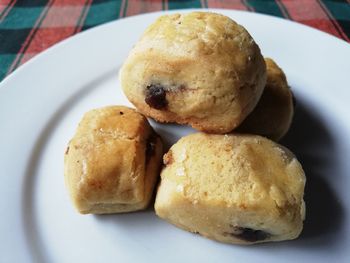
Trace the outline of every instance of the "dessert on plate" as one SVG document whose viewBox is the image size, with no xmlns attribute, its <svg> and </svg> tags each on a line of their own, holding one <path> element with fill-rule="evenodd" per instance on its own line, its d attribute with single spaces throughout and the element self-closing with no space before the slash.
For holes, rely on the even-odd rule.
<svg viewBox="0 0 350 263">
<path fill-rule="evenodd" d="M 67 148 L 64 163 L 64 170 L 65 182 L 74 205 L 79 212 L 84 214 L 88 213 L 99 214 L 129 212 L 143 209 L 147 207 L 151 199 L 154 187 L 158 178 L 161 160 L 163 152 L 161 139 L 154 131 L 144 116 L 132 109 L 122 106 L 110 106 L 89 111 L 85 114 Z"/>
<path fill-rule="evenodd" d="M 149 26 L 131 51 L 120 71 L 120 80 L 124 93 L 139 111 L 122 106 L 111 106 L 93 110 L 85 114 L 68 146 L 65 156 L 65 182 L 76 209 L 81 213 L 101 214 L 130 212 L 146 208 L 150 202 L 157 178 L 161 177 L 154 206 L 158 216 L 180 228 L 222 242 L 236 244 L 251 244 L 295 239 L 300 235 L 305 217 L 304 190 L 306 179 L 301 165 L 293 154 L 286 148 L 272 141 L 277 141 L 288 131 L 293 117 L 293 97 L 284 72 L 271 58 L 264 59 L 257 44 L 245 29 L 226 16 L 207 12 L 191 12 L 193 13 L 164 15 Z M 187 124 L 203 132 L 182 137 L 163 157 L 164 167 L 160 168 L 163 151 L 162 142 L 148 122 L 145 116 L 152 118 L 159 122 Z"/>
<path fill-rule="evenodd" d="M 193 12 L 185 14 L 174 14 L 162 16 L 147 28 L 140 40 L 136 43 L 122 67 L 120 73 L 121 86 L 127 97 L 141 113 L 160 122 L 173 122 L 181 124 L 188 124 L 200 131 L 223 134 L 231 131 L 238 126 L 254 108 L 259 100 L 266 83 L 266 66 L 258 46 L 245 28 L 224 15 L 207 12 Z"/>
<path fill-rule="evenodd" d="M 198 133 L 182 137 L 164 156 L 164 167 L 161 173 L 161 181 L 156 198 L 155 207 L 156 214 L 160 217 L 180 228 L 222 242 L 237 244 L 251 244 L 263 242 L 296 239 L 302 230 L 305 211 L 303 198 L 305 182 L 305 176 L 301 165 L 292 153 L 284 147 L 270 140 L 260 136 L 232 134 L 228 135 L 217 135 Z"/>
<path fill-rule="evenodd" d="M 287 132 L 292 122 L 294 112 L 293 97 L 292 91 L 288 85 L 286 77 L 282 69 L 270 58 L 265 58 L 267 70 L 267 80 L 265 88 L 261 97 L 256 107 L 255 108 L 235 131 L 238 132 L 256 134 L 264 136 L 276 141 L 282 138 Z"/>
</svg>

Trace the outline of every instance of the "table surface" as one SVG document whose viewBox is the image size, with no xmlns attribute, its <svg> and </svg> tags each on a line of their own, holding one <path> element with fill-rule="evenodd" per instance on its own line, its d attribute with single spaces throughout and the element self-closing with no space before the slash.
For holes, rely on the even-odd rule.
<svg viewBox="0 0 350 263">
<path fill-rule="evenodd" d="M 0 81 L 21 65 L 36 55 L 58 42 L 79 32 L 104 23 L 124 17 L 155 11 L 189 8 L 223 8 L 268 14 L 299 22 L 331 34 L 350 43 L 350 0 L 229 0 L 178 0 L 174 1 L 168 0 L 0 0 Z"/>
</svg>

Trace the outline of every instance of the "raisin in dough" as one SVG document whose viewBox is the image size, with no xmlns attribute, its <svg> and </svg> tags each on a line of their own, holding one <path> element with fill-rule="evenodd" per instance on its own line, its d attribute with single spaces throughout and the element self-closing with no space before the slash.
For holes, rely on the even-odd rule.
<svg viewBox="0 0 350 263">
<path fill-rule="evenodd" d="M 305 211 L 303 197 L 304 192 L 305 178 L 301 165 L 289 150 L 263 137 L 252 135 L 214 135 L 198 133 L 181 138 L 164 157 L 165 166 L 161 173 L 161 182 L 156 196 L 155 209 L 158 216 L 183 229 L 194 232 L 215 240 L 228 243 L 243 244 L 250 244 L 262 242 L 288 240 L 297 238 L 302 230 Z"/>
<path fill-rule="evenodd" d="M 111 106 L 90 111 L 85 114 L 68 146 L 65 156 L 65 182 L 77 211 L 84 214 L 89 213 L 98 214 L 128 212 L 146 208 L 151 198 L 155 183 L 159 175 L 162 155 L 162 143 L 160 139 L 150 126 L 146 118 L 134 110 L 123 106 Z"/>
<path fill-rule="evenodd" d="M 174 122 L 182 124 L 188 124 L 199 130 L 214 133 L 225 133 L 231 131 L 240 124 L 256 105 L 261 95 L 266 82 L 266 66 L 259 48 L 247 31 L 228 17 L 219 14 L 204 12 L 194 12 L 186 14 L 175 14 L 161 16 L 147 29 L 131 51 L 120 72 L 121 85 L 127 97 L 136 107 L 140 112 L 161 122 Z"/>
<path fill-rule="evenodd" d="M 246 133 L 256 134 L 264 136 L 276 141 L 280 140 L 285 135 L 289 129 L 291 124 L 294 112 L 293 95 L 288 85 L 286 77 L 281 68 L 270 58 L 265 58 L 267 69 L 267 82 L 263 93 L 256 107 L 236 130 L 236 131 Z"/>
</svg>

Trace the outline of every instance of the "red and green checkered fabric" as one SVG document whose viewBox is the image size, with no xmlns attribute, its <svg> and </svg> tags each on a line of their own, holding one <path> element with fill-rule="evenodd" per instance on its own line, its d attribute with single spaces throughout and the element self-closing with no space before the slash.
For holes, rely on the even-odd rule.
<svg viewBox="0 0 350 263">
<path fill-rule="evenodd" d="M 228 0 L 149 0 L 0 0 L 0 80 L 24 63 L 37 54 L 58 42 L 83 30 L 123 17 L 154 11 L 189 8 L 222 8 L 251 11 L 282 17 L 302 23 L 329 33 L 350 43 L 350 0 Z"/>
</svg>

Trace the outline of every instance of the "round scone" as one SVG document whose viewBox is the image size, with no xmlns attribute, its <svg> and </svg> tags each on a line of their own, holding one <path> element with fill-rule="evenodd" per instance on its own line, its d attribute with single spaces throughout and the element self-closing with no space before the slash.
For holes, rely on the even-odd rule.
<svg viewBox="0 0 350 263">
<path fill-rule="evenodd" d="M 247 31 L 241 26 L 229 18 L 220 14 L 204 12 L 194 12 L 186 14 L 175 14 L 162 16 L 149 26 L 132 50 L 121 69 L 120 74 L 121 85 L 127 97 L 137 108 L 140 112 L 161 122 L 175 122 L 181 124 L 188 124 L 199 130 L 212 133 L 226 133 L 238 126 L 253 109 L 256 105 L 261 95 L 266 82 L 266 66 L 259 48 Z"/>
<path fill-rule="evenodd" d="M 267 70 L 267 82 L 263 93 L 256 107 L 235 131 L 244 133 L 248 133 L 261 135 L 277 141 L 283 137 L 287 132 L 291 124 L 294 112 L 293 99 L 293 95 L 288 85 L 286 77 L 281 68 L 270 58 L 265 58 Z"/>
<path fill-rule="evenodd" d="M 162 143 L 160 138 L 153 130 L 144 116 L 132 109 L 122 106 L 110 106 L 87 112 L 81 121 L 73 138 L 69 143 L 65 155 L 64 172 L 66 185 L 70 193 L 71 198 L 77 210 L 82 214 L 90 213 L 97 214 L 128 212 L 146 208 L 151 198 L 155 184 L 159 175 L 162 155 Z"/>
<path fill-rule="evenodd" d="M 161 173 L 161 183 L 158 189 L 155 205 L 155 210 L 158 216 L 181 228 L 221 242 L 240 244 L 249 244 L 272 241 L 290 240 L 298 237 L 302 230 L 305 211 L 303 198 L 305 182 L 305 176 L 301 165 L 290 151 L 268 139 L 255 135 L 214 135 L 198 133 L 181 138 L 168 152 L 164 157 L 165 166 Z"/>
</svg>

